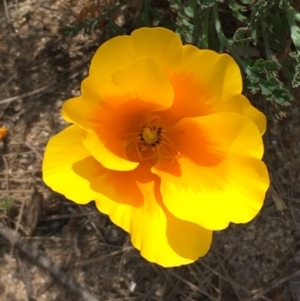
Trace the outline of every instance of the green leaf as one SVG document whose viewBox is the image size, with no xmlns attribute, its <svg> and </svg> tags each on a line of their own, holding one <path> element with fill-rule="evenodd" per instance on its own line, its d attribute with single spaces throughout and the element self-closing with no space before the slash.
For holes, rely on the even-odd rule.
<svg viewBox="0 0 300 301">
<path fill-rule="evenodd" d="M 295 59 L 295 72 L 292 81 L 292 87 L 295 88 L 299 87 L 300 85 L 300 53 L 295 52 L 291 52 L 289 55 L 291 56 L 294 61 Z"/>
<path fill-rule="evenodd" d="M 194 9 L 190 7 L 184 7 L 184 12 L 188 17 L 193 18 L 194 16 Z"/>
<path fill-rule="evenodd" d="M 250 69 L 252 72 L 260 74 L 264 73 L 273 72 L 278 72 L 280 68 L 280 64 L 279 66 L 278 62 L 269 60 L 258 59 Z"/>
<path fill-rule="evenodd" d="M 278 88 L 275 88 L 273 91 L 273 93 L 274 101 L 278 104 L 285 106 L 289 106 L 293 100 L 293 97 L 288 90 L 282 87 Z"/>
<path fill-rule="evenodd" d="M 229 0 L 229 7 L 231 10 L 234 17 L 239 20 L 243 22 L 246 22 L 247 20 L 247 18 L 242 14 L 248 10 L 247 7 L 240 5 L 233 0 Z"/>
<path fill-rule="evenodd" d="M 290 105 L 293 100 L 293 96 L 291 94 L 288 89 L 285 88 L 283 84 L 278 78 L 278 72 L 281 67 L 277 61 L 258 59 L 253 66 L 249 67 L 250 72 L 248 72 L 247 77 L 247 87 L 251 93 L 255 94 L 260 90 L 262 94 L 266 97 L 266 99 L 272 102 L 278 112 L 277 113 L 278 118 L 284 116 L 285 112 L 280 108 Z"/>
<path fill-rule="evenodd" d="M 206 8 L 214 6 L 217 2 L 217 0 L 200 0 L 198 1 L 200 5 L 202 8 Z"/>
<path fill-rule="evenodd" d="M 281 82 L 278 80 L 274 78 L 270 78 L 266 80 L 262 79 L 260 79 L 259 83 L 260 89 L 261 87 L 262 94 L 267 96 L 272 94 L 277 87 L 281 85 Z"/>
<path fill-rule="evenodd" d="M 239 27 L 235 32 L 232 38 L 228 41 L 231 47 L 232 46 L 237 46 L 241 45 L 242 47 L 246 41 L 250 41 L 251 39 L 250 35 L 249 34 L 250 31 L 248 27 Z"/>
</svg>

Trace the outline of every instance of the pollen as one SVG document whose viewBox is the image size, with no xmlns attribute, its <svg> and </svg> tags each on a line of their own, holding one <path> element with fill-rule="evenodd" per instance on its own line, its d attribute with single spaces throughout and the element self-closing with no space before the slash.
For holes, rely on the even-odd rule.
<svg viewBox="0 0 300 301">
<path fill-rule="evenodd" d="M 156 126 L 151 127 L 147 126 L 143 126 L 142 131 L 143 132 L 139 134 L 139 140 L 145 143 L 145 145 L 149 146 L 153 146 L 152 147 L 160 143 L 161 139 L 162 132 L 162 128 L 160 127 L 154 127 Z"/>
<path fill-rule="evenodd" d="M 145 161 L 148 163 L 152 160 L 156 160 L 158 153 L 162 158 L 169 159 L 172 164 L 173 163 L 180 160 L 184 155 L 180 151 L 176 145 L 165 135 L 166 130 L 161 127 L 153 126 L 142 126 L 142 131 L 138 135 L 138 141 L 136 145 L 136 149 L 139 155 L 141 161 Z"/>
</svg>

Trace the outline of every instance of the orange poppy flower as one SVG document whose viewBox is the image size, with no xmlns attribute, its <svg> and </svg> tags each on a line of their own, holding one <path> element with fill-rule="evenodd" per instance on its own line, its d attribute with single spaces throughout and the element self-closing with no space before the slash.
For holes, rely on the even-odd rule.
<svg viewBox="0 0 300 301">
<path fill-rule="evenodd" d="M 261 159 L 263 155 L 262 135 L 266 126 L 265 116 L 251 105 L 246 97 L 242 96 L 242 80 L 239 67 L 229 55 L 216 53 L 209 50 L 201 50 L 191 45 L 183 46 L 179 37 L 171 31 L 163 28 L 143 28 L 134 31 L 130 36 L 119 36 L 104 43 L 97 51 L 92 60 L 88 76 L 81 84 L 82 95 L 65 102 L 62 109 L 64 119 L 73 124 L 49 140 L 43 163 L 43 179 L 51 188 L 77 203 L 84 204 L 94 200 L 99 211 L 109 215 L 113 222 L 131 234 L 131 242 L 147 260 L 168 267 L 191 263 L 207 253 L 211 244 L 213 230 L 225 229 L 231 223 L 245 223 L 253 219 L 261 209 L 269 183 L 268 171 Z"/>
</svg>

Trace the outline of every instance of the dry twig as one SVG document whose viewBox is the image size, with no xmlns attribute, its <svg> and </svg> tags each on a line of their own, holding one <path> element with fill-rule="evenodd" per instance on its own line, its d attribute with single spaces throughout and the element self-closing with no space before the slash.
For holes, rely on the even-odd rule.
<svg viewBox="0 0 300 301">
<path fill-rule="evenodd" d="M 14 246 L 25 254 L 41 267 L 45 269 L 57 280 L 68 289 L 77 294 L 85 301 L 100 301 L 92 295 L 92 294 L 82 287 L 71 278 L 67 275 L 62 272 L 57 265 L 56 265 L 39 251 L 28 244 L 26 240 L 17 232 L 7 227 L 0 222 L 0 235 L 2 236 Z"/>
</svg>

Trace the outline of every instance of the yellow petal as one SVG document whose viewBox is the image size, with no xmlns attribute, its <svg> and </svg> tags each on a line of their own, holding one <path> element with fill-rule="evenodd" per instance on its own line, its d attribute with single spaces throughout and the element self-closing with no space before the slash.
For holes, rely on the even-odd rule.
<svg viewBox="0 0 300 301">
<path fill-rule="evenodd" d="M 261 134 L 262 135 L 263 135 L 266 129 L 266 118 L 264 114 L 254 107 L 251 104 L 248 99 L 244 96 L 240 94 L 237 94 L 225 101 L 215 103 L 215 104 L 212 109 L 215 112 L 235 112 L 243 115 L 249 118 L 255 123 L 259 130 Z"/>
<path fill-rule="evenodd" d="M 129 137 L 136 139 L 141 127 L 151 112 L 161 110 L 171 106 L 173 102 L 173 89 L 160 67 L 152 60 L 147 58 L 143 58 L 133 62 L 132 64 L 125 68 L 116 72 L 112 76 L 113 83 L 107 83 L 97 76 L 90 76 L 82 83 L 82 97 L 73 98 L 65 103 L 63 107 L 63 114 L 70 120 L 86 129 L 83 135 L 83 143 L 90 152 L 104 167 L 116 170 L 129 170 L 133 169 L 137 166 L 137 162 L 130 162 L 127 157 L 125 151 L 127 146 L 130 141 Z"/>
<path fill-rule="evenodd" d="M 169 114 L 172 122 L 175 122 L 181 118 L 201 116 L 213 113 L 220 102 L 227 101 L 230 103 L 232 95 L 240 94 L 242 90 L 242 77 L 238 66 L 234 60 L 227 54 L 219 54 L 210 50 L 201 50 L 191 45 L 182 46 L 182 56 L 174 65 L 172 69 L 165 70 L 173 86 L 175 96 L 173 105 Z M 228 111 L 225 107 L 225 111 Z"/>
<path fill-rule="evenodd" d="M 178 219 L 168 212 L 162 203 L 159 188 L 159 178 L 151 174 L 147 166 L 142 166 L 133 171 L 123 172 L 107 170 L 92 157 L 88 153 L 81 142 L 80 137 L 82 131 L 77 125 L 72 125 L 57 135 L 51 138 L 46 148 L 43 164 L 43 179 L 51 188 L 77 203 L 84 204 L 94 199 L 100 211 L 109 215 L 116 224 L 130 233 L 133 245 L 140 250 L 142 255 L 148 260 L 166 267 L 177 266 L 190 263 L 205 255 L 209 249 L 212 238 L 212 232 L 192 223 Z"/>
<path fill-rule="evenodd" d="M 177 217 L 196 223 L 208 229 L 217 230 L 226 228 L 229 222 L 244 223 L 250 221 L 259 211 L 263 203 L 266 191 L 269 185 L 268 173 L 266 167 L 260 160 L 263 153 L 263 146 L 259 131 L 255 124 L 248 118 L 235 113 L 220 113 L 212 115 L 190 119 L 182 119 L 171 137 L 182 156 L 176 161 L 160 157 L 160 161 L 151 170 L 161 178 L 161 192 L 163 196 L 163 201 L 169 211 Z"/>
<path fill-rule="evenodd" d="M 172 84 L 174 92 L 174 101 L 173 105 L 165 114 L 167 118 L 169 123 L 175 123 L 182 118 L 187 117 L 194 117 L 207 115 L 213 113 L 213 107 L 211 99 L 213 99 L 212 93 L 209 88 L 204 85 L 199 78 L 189 72 L 189 70 L 185 70 L 180 72 L 173 72 L 169 75 L 169 79 Z"/>
<path fill-rule="evenodd" d="M 140 163 L 136 162 L 129 161 L 126 155 L 126 151 L 127 143 L 115 138 L 113 139 L 107 135 L 105 135 L 105 131 L 102 132 L 98 131 L 98 136 L 94 131 L 90 130 L 84 130 L 82 136 L 82 141 L 84 145 L 91 155 L 100 163 L 106 168 L 122 171 L 131 170 L 137 167 L 137 165 Z"/>
<path fill-rule="evenodd" d="M 130 65 L 112 74 L 112 82 L 121 89 L 128 98 L 133 99 L 139 99 L 142 101 L 148 102 L 159 105 L 165 108 L 169 108 L 173 103 L 174 94 L 172 86 L 162 69 L 152 58 L 141 58 L 136 60 Z"/>
<path fill-rule="evenodd" d="M 231 112 L 222 112 L 214 114 L 193 118 L 186 118 L 182 119 L 174 126 L 170 130 L 166 130 L 164 135 L 167 137 L 165 144 L 172 143 L 183 157 L 188 157 L 197 164 L 205 166 L 212 166 L 221 162 L 229 152 L 237 154 L 261 159 L 264 151 L 263 142 L 258 128 L 252 120 L 240 114 Z"/>
<path fill-rule="evenodd" d="M 137 58 L 134 54 L 134 50 L 132 45 L 131 36 L 118 36 L 107 41 L 100 46 L 94 55 L 92 59 L 89 71 L 89 75 L 104 75 L 108 78 L 115 72 L 120 69 L 124 68 L 131 63 Z"/>
<path fill-rule="evenodd" d="M 108 78 L 117 71 L 124 68 L 130 64 L 135 60 L 144 57 L 150 57 L 163 66 L 172 66 L 177 61 L 180 54 L 182 44 L 180 38 L 173 32 L 164 28 L 141 28 L 133 32 L 131 36 L 120 36 L 109 40 L 100 47 L 95 54 L 92 60 L 89 73 L 90 75 L 101 74 Z"/>
<path fill-rule="evenodd" d="M 92 188 L 104 194 L 112 200 L 110 201 L 96 200 L 96 204 L 99 210 L 109 215 L 113 222 L 131 234 L 131 240 L 134 245 L 148 261 L 156 263 L 166 267 L 177 266 L 190 263 L 205 255 L 209 250 L 212 238 L 212 232 L 190 222 L 175 218 L 162 204 L 159 188 L 159 178 L 151 174 L 140 165 L 136 170 L 127 172 L 123 174 L 115 171 L 108 171 L 105 178 L 97 179 L 93 180 Z"/>
<path fill-rule="evenodd" d="M 177 64 L 181 56 L 182 48 L 182 44 L 181 40 L 177 34 L 170 30 L 160 27 L 155 28 L 143 28 L 133 31 L 131 35 L 132 42 L 136 57 L 144 57 L 144 56 L 153 58 L 166 72 L 167 69 L 170 73 L 174 67 L 175 69 Z"/>
<path fill-rule="evenodd" d="M 109 107 L 103 108 L 104 104 L 99 103 L 97 96 L 93 93 L 93 89 L 96 77 L 90 77 L 88 81 L 84 81 L 83 85 L 86 92 L 83 97 L 79 97 L 68 100 L 63 106 L 62 112 L 65 120 L 75 123 L 84 129 L 81 134 L 81 139 L 92 156 L 93 156 L 106 167 L 119 170 L 130 170 L 135 168 L 139 163 L 129 161 L 125 153 L 125 150 L 128 143 L 124 139 L 120 139 L 120 136 L 126 127 L 118 121 L 122 120 L 126 120 L 126 116 L 119 118 L 114 114 L 115 110 Z M 91 89 L 87 89 L 88 85 L 91 85 Z M 114 122 L 115 118 L 118 122 L 118 123 Z M 132 118 L 128 120 L 132 121 Z"/>
<path fill-rule="evenodd" d="M 88 129 L 97 127 L 104 120 L 109 119 L 109 115 L 113 112 L 115 108 L 121 104 L 126 100 L 120 89 L 109 81 L 103 81 L 101 77 L 97 76 L 90 76 L 84 80 L 81 85 L 82 95 L 68 100 L 63 104 L 62 111 L 62 116 L 66 121 L 76 123 L 82 127 Z"/>
<path fill-rule="evenodd" d="M 64 195 L 69 199 L 81 204 L 87 203 L 94 199 L 95 193 L 90 188 L 90 181 L 80 174 L 80 170 L 75 172 L 74 167 L 75 163 L 84 161 L 86 165 L 81 167 L 88 169 L 91 175 L 97 174 L 97 167 L 99 164 L 91 156 L 82 144 L 81 139 L 82 130 L 77 125 L 72 125 L 50 139 L 46 147 L 42 168 L 43 172 L 43 179 L 45 183 L 55 191 Z"/>
<path fill-rule="evenodd" d="M 81 86 L 82 92 L 82 96 L 68 100 L 63 106 L 63 115 L 67 116 L 68 121 L 71 120 L 85 128 L 91 128 L 98 127 L 101 120 L 109 118 L 119 106 L 124 105 L 130 101 L 136 100 L 140 102 L 148 103 L 154 105 L 152 110 L 156 110 L 169 108 L 173 103 L 174 94 L 172 86 L 160 66 L 151 59 L 147 58 L 142 58 L 135 61 L 124 69 L 119 70 L 113 74 L 110 81 L 105 81 L 99 76 L 90 76 L 83 81 Z"/>
<path fill-rule="evenodd" d="M 194 117 L 207 115 L 219 111 L 230 112 L 237 101 L 232 97 L 241 92 L 242 86 L 242 79 L 238 66 L 230 56 L 226 55 L 221 55 L 215 52 L 208 50 L 200 50 L 193 46 L 189 45 L 183 47 L 183 53 L 181 58 L 172 69 L 166 71 L 174 90 L 174 103 L 168 113 L 169 120 L 173 123 L 185 117 Z"/>
<path fill-rule="evenodd" d="M 201 50 L 194 46 L 190 45 L 185 45 L 183 48 L 183 52 L 181 60 L 178 64 L 178 70 L 187 70 L 197 78 L 206 87 L 208 87 L 209 91 L 213 96 L 215 101 L 224 100 L 233 95 L 241 93 L 243 88 L 241 73 L 239 67 L 232 57 L 226 54 L 219 54 L 210 50 Z"/>
<path fill-rule="evenodd" d="M 196 125 L 206 132 L 207 136 L 212 140 L 221 145 L 221 149 L 229 153 L 247 156 L 260 159 L 262 158 L 264 150 L 263 142 L 258 128 L 254 122 L 247 117 L 234 112 L 222 112 L 206 116 L 190 119 L 198 124 Z M 188 123 L 188 119 L 181 122 Z M 195 136 L 194 140 L 198 140 Z M 186 142 L 187 146 L 188 142 Z"/>
<path fill-rule="evenodd" d="M 184 117 L 193 117 L 205 115 L 214 112 L 214 108 L 220 101 L 230 101 L 231 96 L 242 93 L 242 79 L 240 70 L 236 62 L 227 54 L 219 54 L 210 50 L 201 50 L 194 46 L 190 45 L 183 46 L 179 37 L 172 31 L 162 28 L 142 28 L 134 31 L 130 36 L 123 36 L 112 39 L 103 44 L 97 51 L 92 61 L 90 72 L 91 75 L 96 74 L 100 75 L 104 78 L 109 78 L 114 73 L 130 65 L 134 60 L 145 57 L 151 57 L 154 61 L 158 63 L 167 75 L 173 86 L 175 93 L 175 98 L 172 112 L 168 112 L 170 122 L 175 122 Z"/>
<path fill-rule="evenodd" d="M 248 222 L 254 218 L 262 207 L 266 191 L 269 186 L 269 182 L 268 173 L 264 163 L 257 159 L 246 157 L 240 157 L 236 155 L 229 155 L 219 164 L 212 167 L 204 167 L 196 164 L 187 158 L 180 158 L 181 176 L 174 175 L 168 172 L 156 169 L 153 171 L 162 179 L 161 188 L 164 203 L 170 212 L 176 216 L 181 218 L 198 224 L 207 229 L 216 230 L 220 230 L 226 228 L 230 222 L 237 223 L 244 223 Z"/>
<path fill-rule="evenodd" d="M 242 79 L 239 67 L 233 59 L 227 54 L 219 54 L 210 50 L 201 50 L 191 45 L 182 46 L 180 38 L 172 31 L 162 28 L 144 28 L 133 31 L 132 36 L 123 36 L 112 39 L 103 44 L 97 51 L 92 61 L 90 72 L 91 75 L 96 74 L 104 78 L 109 79 L 111 75 L 121 69 L 128 67 L 134 60 L 145 57 L 151 57 L 154 61 L 158 63 L 167 75 L 173 86 L 175 93 L 175 97 L 172 112 L 168 112 L 169 122 L 175 122 L 184 117 L 193 117 L 206 115 L 215 112 L 215 108 L 219 103 L 223 101 L 227 102 L 229 108 L 232 95 L 240 94 L 242 90 Z M 252 111 L 248 115 L 254 113 L 251 106 L 246 107 Z M 230 111 L 226 107 L 223 111 Z M 131 80 L 129 86 L 135 81 Z M 132 72 L 133 75 L 137 73 Z"/>
</svg>

